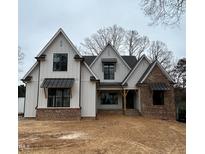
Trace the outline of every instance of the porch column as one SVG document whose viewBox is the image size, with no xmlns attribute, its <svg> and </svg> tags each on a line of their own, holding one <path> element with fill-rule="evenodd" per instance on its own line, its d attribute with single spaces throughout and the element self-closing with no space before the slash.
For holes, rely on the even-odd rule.
<svg viewBox="0 0 205 154">
<path fill-rule="evenodd" d="M 124 115 L 126 111 L 126 97 L 128 92 L 129 91 L 124 89 L 123 92 L 123 105 L 124 109 L 123 107 Z"/>
</svg>

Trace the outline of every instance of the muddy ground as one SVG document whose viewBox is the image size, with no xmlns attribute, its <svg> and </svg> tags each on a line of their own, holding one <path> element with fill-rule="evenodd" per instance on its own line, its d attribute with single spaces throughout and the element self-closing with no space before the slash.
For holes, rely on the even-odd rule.
<svg viewBox="0 0 205 154">
<path fill-rule="evenodd" d="M 96 154 L 111 153 L 123 154 L 128 153 L 149 153 L 164 154 L 169 153 L 178 154 L 185 153 L 186 145 L 186 124 L 173 121 L 159 120 L 141 117 L 134 117 L 119 115 L 110 115 L 108 116 L 99 116 L 97 120 L 66 121 L 47 121 L 25 120 L 23 119 L 19 120 L 19 153 L 35 153 L 50 154 L 73 153 L 71 154 L 85 153 L 89 154 L 96 153 Z"/>
</svg>

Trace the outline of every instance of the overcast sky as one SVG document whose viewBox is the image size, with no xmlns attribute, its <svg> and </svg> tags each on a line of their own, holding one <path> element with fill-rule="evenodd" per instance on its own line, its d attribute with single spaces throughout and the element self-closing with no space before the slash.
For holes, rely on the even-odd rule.
<svg viewBox="0 0 205 154">
<path fill-rule="evenodd" d="M 19 0 L 19 21 L 18 25 L 19 33 L 19 43 L 18 43 L 25 55 L 23 70 L 24 70 L 21 76 L 25 74 L 25 73 L 35 62 L 34 58 L 46 44 L 60 27 L 64 30 L 67 35 L 75 45 L 79 46 L 82 41 L 87 37 L 94 33 L 100 28 L 116 24 L 128 30 L 133 29 L 138 31 L 140 35 L 145 35 L 149 37 L 151 41 L 156 40 L 164 41 L 167 45 L 169 50 L 173 51 L 176 58 L 186 57 L 186 48 L 185 43 L 186 39 L 185 16 L 180 25 L 181 26 L 173 28 L 160 26 L 147 26 L 150 21 L 148 17 L 145 17 L 139 5 L 141 0 Z"/>
</svg>

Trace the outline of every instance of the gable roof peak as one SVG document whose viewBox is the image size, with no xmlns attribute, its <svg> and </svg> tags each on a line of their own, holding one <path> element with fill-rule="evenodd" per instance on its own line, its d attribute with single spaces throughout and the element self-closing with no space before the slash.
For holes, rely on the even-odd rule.
<svg viewBox="0 0 205 154">
<path fill-rule="evenodd" d="M 94 60 L 90 65 L 91 68 L 93 65 L 102 54 L 108 46 L 112 46 L 111 47 L 113 50 L 122 61 L 129 70 L 131 70 L 130 66 L 126 63 L 120 54 L 114 46 L 113 46 L 108 42 L 106 46 L 104 48 L 97 56 Z"/>
<path fill-rule="evenodd" d="M 58 29 L 58 30 L 48 42 L 44 47 L 38 54 L 36 57 L 37 58 L 44 54 L 45 51 L 55 39 L 61 32 L 62 34 L 74 50 L 81 59 L 82 57 L 82 55 L 80 53 L 68 37 L 61 27 Z M 35 63 L 24 76 L 23 79 L 25 79 L 33 70 L 37 65 L 39 63 L 36 61 Z"/>
<path fill-rule="evenodd" d="M 174 80 L 172 78 L 160 63 L 158 60 L 154 60 L 147 69 L 142 76 L 139 81 L 139 83 L 143 83 L 148 76 L 154 68 L 156 66 L 160 67 L 159 68 L 162 72 L 167 78 L 169 81 L 174 82 Z"/>
<path fill-rule="evenodd" d="M 82 57 L 82 56 L 74 45 L 68 37 L 62 28 L 59 28 L 58 30 L 49 41 L 46 45 L 39 53 L 37 56 L 38 57 L 42 55 L 48 47 L 61 32 L 62 34 L 71 46 L 80 57 Z"/>
</svg>

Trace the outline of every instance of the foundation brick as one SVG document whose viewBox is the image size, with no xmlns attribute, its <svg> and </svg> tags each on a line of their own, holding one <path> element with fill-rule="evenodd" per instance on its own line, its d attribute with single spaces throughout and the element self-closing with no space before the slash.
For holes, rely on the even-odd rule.
<svg viewBox="0 0 205 154">
<path fill-rule="evenodd" d="M 38 108 L 36 114 L 36 119 L 39 120 L 57 120 L 61 121 L 68 120 L 80 120 L 81 117 L 80 112 L 80 108 L 52 108 L 48 107 L 50 108 Z"/>
</svg>

